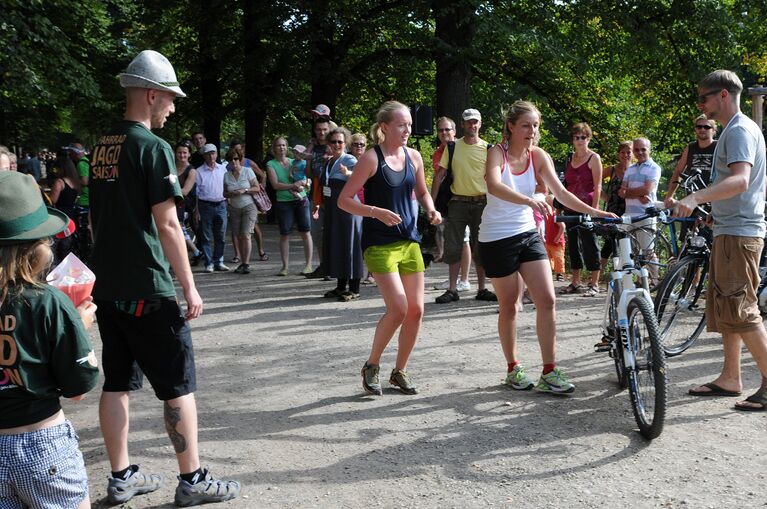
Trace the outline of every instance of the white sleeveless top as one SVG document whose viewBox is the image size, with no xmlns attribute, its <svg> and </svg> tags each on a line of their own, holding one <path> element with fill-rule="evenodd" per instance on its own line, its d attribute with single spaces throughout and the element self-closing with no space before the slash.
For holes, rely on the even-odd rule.
<svg viewBox="0 0 767 509">
<path fill-rule="evenodd" d="M 494 196 L 488 192 L 487 197 L 487 204 L 483 212 L 478 239 L 481 242 L 492 242 L 530 231 L 536 228 L 532 210 L 529 206 L 512 203 Z M 501 171 L 501 182 L 517 192 L 530 197 L 534 196 L 536 185 L 534 160 L 532 149 L 529 153 L 528 165 L 521 174 L 513 174 L 509 166 L 507 152 L 504 148 L 503 153 L 504 162 Z"/>
</svg>

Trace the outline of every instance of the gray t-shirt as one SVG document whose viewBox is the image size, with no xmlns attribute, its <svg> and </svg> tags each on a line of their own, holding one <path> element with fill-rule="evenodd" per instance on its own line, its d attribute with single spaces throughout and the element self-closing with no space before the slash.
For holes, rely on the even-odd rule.
<svg viewBox="0 0 767 509">
<path fill-rule="evenodd" d="M 740 111 L 732 118 L 723 131 L 717 144 L 714 156 L 715 185 L 732 174 L 728 165 L 739 162 L 746 162 L 752 165 L 748 188 L 745 192 L 725 200 L 711 202 L 714 221 L 714 236 L 727 235 L 764 238 L 766 229 L 765 224 L 765 140 L 757 124 Z"/>
</svg>

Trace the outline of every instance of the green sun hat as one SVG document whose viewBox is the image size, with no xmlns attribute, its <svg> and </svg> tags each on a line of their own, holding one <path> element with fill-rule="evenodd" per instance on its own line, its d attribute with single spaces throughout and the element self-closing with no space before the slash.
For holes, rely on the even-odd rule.
<svg viewBox="0 0 767 509">
<path fill-rule="evenodd" d="M 15 172 L 0 172 L 0 243 L 6 245 L 36 240 L 54 235 L 62 231 L 68 226 L 69 218 L 65 213 L 50 207 L 46 207 L 43 201 L 40 189 L 35 181 L 31 176 Z"/>
</svg>

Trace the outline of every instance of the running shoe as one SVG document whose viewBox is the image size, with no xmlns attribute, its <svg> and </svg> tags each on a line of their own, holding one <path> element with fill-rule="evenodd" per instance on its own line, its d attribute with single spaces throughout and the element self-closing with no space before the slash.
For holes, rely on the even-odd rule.
<svg viewBox="0 0 767 509">
<path fill-rule="evenodd" d="M 410 395 L 418 394 L 418 389 L 412 382 L 406 371 L 397 369 L 395 368 L 391 373 L 389 381 L 390 384 L 398 389 L 405 394 Z"/>
<path fill-rule="evenodd" d="M 231 270 L 229 267 L 224 264 L 218 264 L 214 266 L 214 270 L 220 272 L 227 272 Z"/>
<path fill-rule="evenodd" d="M 212 264 L 205 265 L 204 272 L 208 273 L 212 273 L 214 270 L 214 268 Z"/>
<path fill-rule="evenodd" d="M 280 276 L 287 276 L 288 274 L 288 269 L 287 267 L 283 267 L 277 275 Z"/>
<path fill-rule="evenodd" d="M 107 498 L 110 504 L 114 505 L 123 503 L 128 501 L 137 495 L 146 494 L 155 491 L 161 487 L 163 478 L 160 475 L 152 474 L 147 475 L 138 471 L 138 465 L 131 465 L 131 471 L 130 476 L 126 479 L 121 479 L 108 476 Z"/>
<path fill-rule="evenodd" d="M 535 385 L 533 381 L 526 373 L 525 367 L 518 363 L 512 371 L 508 373 L 504 381 L 504 384 L 516 390 L 531 390 Z"/>
<path fill-rule="evenodd" d="M 459 280 L 457 283 L 456 288 L 458 292 L 463 292 L 470 291 L 471 289 L 471 285 L 469 281 L 465 281 Z"/>
<path fill-rule="evenodd" d="M 382 393 L 379 377 L 380 367 L 379 365 L 370 365 L 366 362 L 361 371 L 363 388 L 367 393 L 380 396 Z"/>
<path fill-rule="evenodd" d="M 208 469 L 204 469 L 201 478 L 194 483 L 190 483 L 180 478 L 176 489 L 174 502 L 176 506 L 185 507 L 194 506 L 208 503 L 225 501 L 230 500 L 238 496 L 241 490 L 241 486 L 239 482 L 231 480 L 218 480 L 213 478 Z"/>
<path fill-rule="evenodd" d="M 568 394 L 574 392 L 575 387 L 572 383 L 568 382 L 564 374 L 559 370 L 561 369 L 555 367 L 552 371 L 546 374 L 542 374 L 535 389 L 541 392 L 548 392 L 562 394 Z"/>
</svg>

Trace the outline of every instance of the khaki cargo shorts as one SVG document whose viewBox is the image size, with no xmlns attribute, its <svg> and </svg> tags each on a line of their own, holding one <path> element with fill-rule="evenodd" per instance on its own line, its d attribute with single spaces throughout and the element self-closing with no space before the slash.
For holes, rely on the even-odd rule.
<svg viewBox="0 0 767 509">
<path fill-rule="evenodd" d="M 759 262 L 764 242 L 762 238 L 725 235 L 715 236 L 710 259 L 709 274 L 709 283 L 706 300 L 707 331 L 712 332 L 746 332 L 762 325 L 762 320 L 758 307 L 757 291 L 760 280 L 759 273 Z"/>
</svg>

